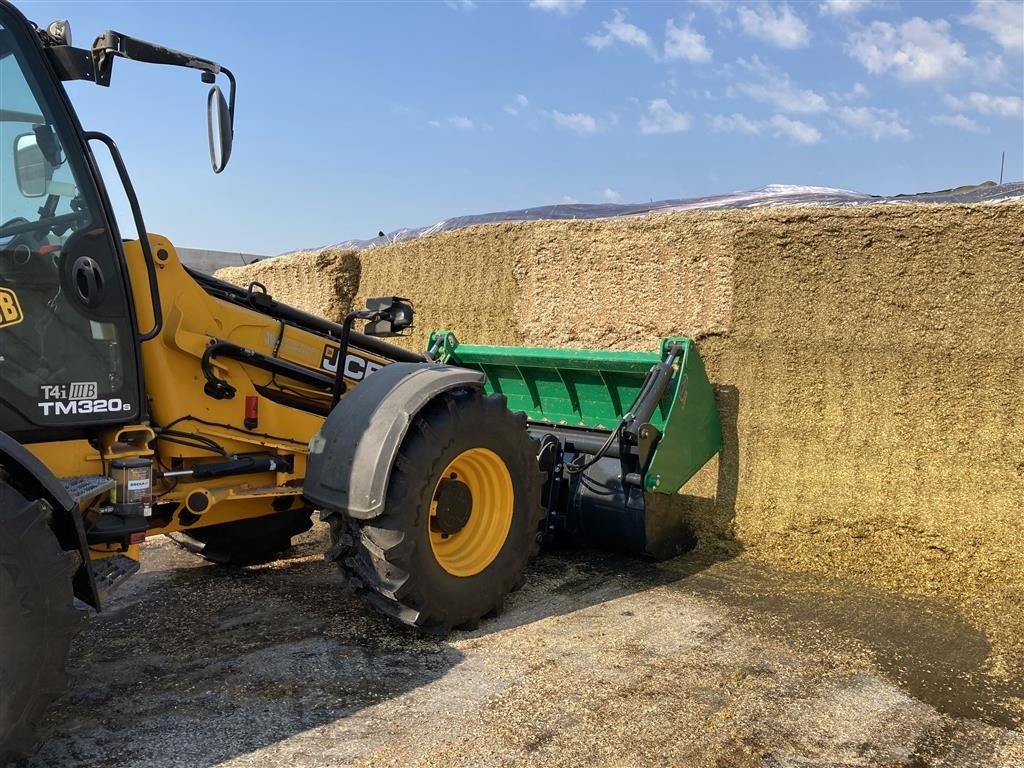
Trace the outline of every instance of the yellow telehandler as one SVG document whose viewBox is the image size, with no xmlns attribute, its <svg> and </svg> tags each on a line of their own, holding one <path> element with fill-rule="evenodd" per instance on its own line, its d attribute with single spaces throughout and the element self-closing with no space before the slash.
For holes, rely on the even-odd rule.
<svg viewBox="0 0 1024 768">
<path fill-rule="evenodd" d="M 562 535 L 576 535 L 656 558 L 678 553 L 682 521 L 648 513 L 644 493 L 673 493 L 721 448 L 721 433 L 712 389 L 692 340 L 667 338 L 656 352 L 598 352 L 462 345 L 451 332 L 435 331 L 422 354 L 380 340 L 411 327 L 414 308 L 401 296 L 378 297 L 336 324 L 279 303 L 261 285 L 235 286 L 183 267 L 170 240 L 147 231 L 125 164 L 110 136 L 83 131 L 62 82 L 81 79 L 106 87 L 116 58 L 196 70 L 208 86 L 208 134 L 213 171 L 221 173 L 230 158 L 234 125 L 235 77 L 213 61 L 108 30 L 87 49 L 74 47 L 66 20 L 39 28 L 6 1 L 0 6 L 0 765 L 33 750 L 36 722 L 63 688 L 71 638 L 89 610 L 101 610 L 108 592 L 139 569 L 140 543 L 166 533 L 188 549 L 215 562 L 238 565 L 273 558 L 310 527 L 314 511 L 331 526 L 327 559 L 339 565 L 356 593 L 397 621 L 434 633 L 470 626 L 499 611 L 537 547 Z M 92 149 L 99 146 L 110 155 L 129 203 L 138 240 L 122 241 Z"/>
</svg>

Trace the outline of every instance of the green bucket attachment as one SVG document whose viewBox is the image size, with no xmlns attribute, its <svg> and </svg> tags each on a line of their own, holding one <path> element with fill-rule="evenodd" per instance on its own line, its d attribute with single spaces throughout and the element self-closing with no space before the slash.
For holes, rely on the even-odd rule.
<svg viewBox="0 0 1024 768">
<path fill-rule="evenodd" d="M 694 341 L 684 337 L 663 338 L 659 352 L 621 352 L 568 349 L 472 345 L 459 343 L 451 332 L 440 331 L 430 335 L 430 348 L 440 362 L 481 370 L 487 376 L 485 391 L 505 395 L 510 410 L 524 412 L 532 426 L 548 426 L 610 433 L 627 417 L 651 369 L 664 361 L 672 344 L 680 347 L 670 380 L 647 421 L 660 433 L 643 480 L 643 490 L 674 494 L 722 447 L 722 433 L 713 391 Z"/>
<path fill-rule="evenodd" d="M 681 548 L 666 540 L 665 532 L 679 529 L 672 521 L 648 519 L 642 492 L 674 494 L 722 448 L 722 435 L 714 393 L 694 341 L 684 337 L 663 338 L 658 352 L 606 351 L 460 344 L 451 332 L 439 331 L 430 335 L 428 353 L 442 363 L 481 370 L 486 376 L 485 391 L 505 395 L 510 410 L 527 414 L 529 432 L 538 442 L 538 459 L 549 478 L 544 496 L 549 510 L 545 533 L 552 537 L 560 530 L 576 531 L 654 556 L 673 554 Z"/>
</svg>

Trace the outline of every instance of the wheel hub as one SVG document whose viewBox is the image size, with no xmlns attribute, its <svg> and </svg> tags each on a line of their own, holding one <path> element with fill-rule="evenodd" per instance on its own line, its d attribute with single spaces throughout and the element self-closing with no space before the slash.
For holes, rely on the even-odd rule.
<svg viewBox="0 0 1024 768">
<path fill-rule="evenodd" d="M 432 527 L 443 535 L 448 536 L 454 535 L 463 529 L 469 521 L 473 505 L 472 493 L 468 485 L 457 479 L 443 478 L 438 485 L 435 497 L 436 507 L 436 513 L 432 519 Z"/>
<path fill-rule="evenodd" d="M 428 534 L 429 542 L 437 563 L 449 574 L 460 577 L 470 577 L 480 573 L 492 563 L 502 549 L 512 525 L 515 497 L 511 475 L 501 456 L 487 448 L 475 447 L 464 451 L 451 460 L 440 476 L 430 502 Z"/>
</svg>

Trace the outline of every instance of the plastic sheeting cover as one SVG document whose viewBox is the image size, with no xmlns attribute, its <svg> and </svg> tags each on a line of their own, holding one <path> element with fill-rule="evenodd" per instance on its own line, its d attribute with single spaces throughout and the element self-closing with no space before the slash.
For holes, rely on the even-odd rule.
<svg viewBox="0 0 1024 768">
<path fill-rule="evenodd" d="M 593 219 L 640 215 L 653 212 L 666 212 L 699 209 L 725 210 L 764 206 L 807 205 L 848 205 L 918 203 L 974 203 L 1024 200 L 1024 181 L 997 185 L 990 182 L 984 184 L 934 192 L 891 196 L 876 196 L 848 190 L 824 187 L 791 185 L 771 185 L 753 190 L 693 198 L 665 200 L 638 204 L 560 204 L 507 211 L 463 216 L 446 219 L 430 226 L 398 229 L 385 235 L 369 239 L 348 239 L 332 247 L 362 249 L 415 239 L 441 232 L 485 223 L 564 219 Z"/>
</svg>

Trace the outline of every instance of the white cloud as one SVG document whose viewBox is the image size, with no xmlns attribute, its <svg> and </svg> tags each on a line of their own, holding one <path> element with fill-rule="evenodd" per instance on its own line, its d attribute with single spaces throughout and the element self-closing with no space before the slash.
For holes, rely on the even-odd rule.
<svg viewBox="0 0 1024 768">
<path fill-rule="evenodd" d="M 441 122 L 437 120 L 429 120 L 428 123 L 431 126 L 435 128 L 440 128 L 441 126 Z"/>
<path fill-rule="evenodd" d="M 829 108 L 826 99 L 815 91 L 796 87 L 787 74 L 763 64 L 755 54 L 749 62 L 741 59 L 740 64 L 758 78 L 757 82 L 738 83 L 734 88 L 759 102 L 771 104 L 783 112 L 810 114 L 825 111 Z"/>
<path fill-rule="evenodd" d="M 990 129 L 980 126 L 977 122 L 970 118 L 960 113 L 953 115 L 937 115 L 932 117 L 930 122 L 936 125 L 942 125 L 955 128 L 964 131 L 978 133 L 988 133 Z"/>
<path fill-rule="evenodd" d="M 842 16 L 851 16 L 856 14 L 863 10 L 868 8 L 874 4 L 873 0 L 826 0 L 819 5 L 819 12 L 821 15 Z"/>
<path fill-rule="evenodd" d="M 986 53 L 980 57 L 972 60 L 974 67 L 973 75 L 980 82 L 994 83 L 1002 81 L 1006 74 L 1006 66 L 1003 57 L 997 54 Z"/>
<path fill-rule="evenodd" d="M 607 201 L 613 203 L 619 203 L 621 200 L 621 194 L 615 190 L 610 188 L 605 188 L 602 192 L 602 197 Z"/>
<path fill-rule="evenodd" d="M 468 12 L 475 10 L 477 6 L 476 0 L 446 0 L 446 5 L 453 10 L 458 10 Z"/>
<path fill-rule="evenodd" d="M 772 131 L 774 135 L 788 138 L 798 143 L 811 145 L 820 142 L 823 136 L 818 129 L 806 123 L 777 114 L 768 120 L 762 121 L 753 120 L 740 113 L 734 113 L 730 115 L 711 115 L 709 118 L 712 129 L 718 132 L 757 135 L 765 131 Z"/>
<path fill-rule="evenodd" d="M 885 138 L 909 139 L 911 132 L 900 120 L 899 115 L 897 111 L 864 106 L 860 107 L 841 107 L 835 112 L 842 122 L 860 132 L 872 137 L 876 141 Z"/>
<path fill-rule="evenodd" d="M 609 47 L 618 42 L 643 49 L 652 55 L 655 55 L 655 49 L 647 32 L 625 20 L 625 14 L 619 10 L 615 10 L 611 21 L 602 22 L 605 31 L 601 33 L 593 33 L 585 37 L 585 44 L 597 50 L 602 50 Z"/>
<path fill-rule="evenodd" d="M 461 130 L 471 130 L 476 126 L 473 120 L 465 116 L 459 115 L 455 115 L 448 118 L 448 123 L 454 127 Z"/>
<path fill-rule="evenodd" d="M 713 130 L 720 132 L 730 133 L 759 134 L 762 128 L 761 124 L 748 118 L 744 115 L 739 113 L 734 113 L 730 116 L 722 115 L 714 115 L 710 117 L 710 122 Z"/>
<path fill-rule="evenodd" d="M 732 0 L 690 0 L 691 4 L 705 7 L 717 15 L 723 15 L 731 10 Z"/>
<path fill-rule="evenodd" d="M 820 141 L 822 137 L 820 131 L 812 126 L 797 120 L 790 119 L 782 115 L 775 115 L 770 119 L 770 124 L 775 130 L 777 135 L 785 136 L 801 144 L 814 144 Z"/>
<path fill-rule="evenodd" d="M 670 60 L 681 59 L 693 62 L 702 63 L 710 61 L 712 57 L 712 51 L 707 47 L 705 38 L 688 24 L 681 27 L 676 26 L 675 21 L 670 18 L 666 23 L 664 50 L 665 57 Z"/>
<path fill-rule="evenodd" d="M 576 198 L 566 195 L 564 195 L 560 200 L 560 204 L 577 204 L 580 202 Z"/>
<path fill-rule="evenodd" d="M 647 114 L 641 117 L 639 124 L 640 132 L 645 135 L 654 134 L 663 134 L 683 132 L 690 128 L 690 116 L 685 113 L 676 112 L 666 99 L 655 99 L 649 103 Z"/>
<path fill-rule="evenodd" d="M 1020 96 L 995 96 L 980 92 L 971 92 L 961 100 L 948 94 L 945 98 L 945 103 L 954 109 L 961 109 L 967 106 L 982 114 L 1009 117 L 1020 117 L 1024 108 L 1024 104 Z"/>
<path fill-rule="evenodd" d="M 919 17 L 915 17 L 897 26 L 877 21 L 867 27 L 850 34 L 847 47 L 849 54 L 873 74 L 881 74 L 892 70 L 903 82 L 926 82 L 951 78 L 972 63 L 967 54 L 964 45 L 950 36 L 950 24 L 944 20 L 927 21 Z"/>
<path fill-rule="evenodd" d="M 962 19 L 963 22 L 989 33 L 996 42 L 1007 50 L 1017 50 L 1024 49 L 1024 10 L 1019 0 L 999 2 L 975 0 L 972 12 Z"/>
<path fill-rule="evenodd" d="M 740 26 L 745 33 L 775 46 L 786 49 L 795 49 L 806 47 L 811 39 L 807 25 L 793 11 L 787 3 L 777 7 L 764 4 L 752 7 L 741 6 L 738 10 Z"/>
<path fill-rule="evenodd" d="M 588 134 L 595 133 L 598 129 L 598 124 L 596 119 L 591 115 L 584 113 L 564 113 L 554 110 L 551 115 L 555 123 L 558 127 L 568 129 L 576 132 L 580 134 Z"/>
<path fill-rule="evenodd" d="M 870 96 L 870 91 L 861 83 L 855 82 L 851 88 L 845 92 L 838 92 L 834 90 L 830 93 L 831 101 L 836 104 L 845 103 L 861 100 Z"/>
<path fill-rule="evenodd" d="M 512 103 L 503 106 L 503 110 L 510 115 L 515 116 L 519 114 L 519 112 L 529 106 L 529 101 L 528 97 L 522 94 L 516 94 Z"/>
<path fill-rule="evenodd" d="M 563 16 L 567 16 L 577 11 L 585 5 L 586 0 L 530 0 L 529 7 L 548 12 L 556 13 Z"/>
</svg>

